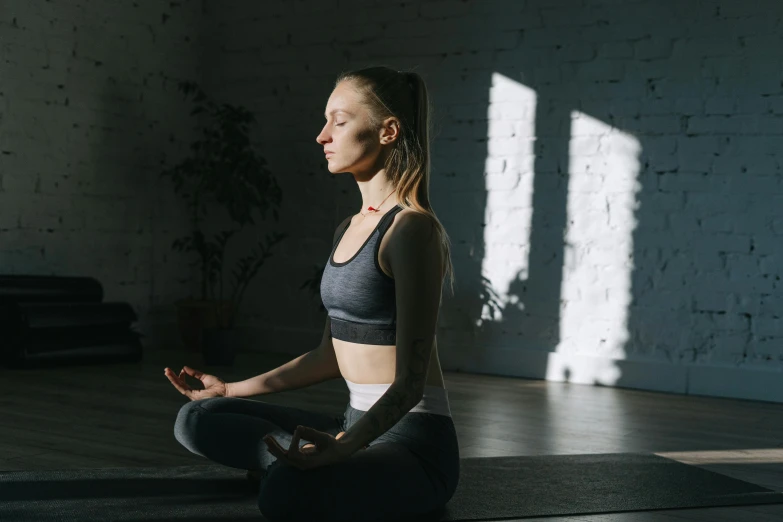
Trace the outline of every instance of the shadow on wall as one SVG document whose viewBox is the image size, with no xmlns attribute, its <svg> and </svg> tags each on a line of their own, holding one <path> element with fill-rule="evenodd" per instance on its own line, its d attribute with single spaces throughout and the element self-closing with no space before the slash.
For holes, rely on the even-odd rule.
<svg viewBox="0 0 783 522">
<path fill-rule="evenodd" d="M 174 299 L 190 293 L 183 290 L 193 279 L 179 267 L 170 267 L 158 243 L 170 250 L 171 239 L 185 225 L 179 202 L 167 201 L 158 189 L 157 159 L 176 137 L 193 132 L 181 114 L 187 114 L 174 80 L 167 85 L 167 77 L 188 77 L 198 72 L 201 45 L 198 40 L 201 5 L 173 2 L 157 9 L 131 2 L 110 7 L 98 2 L 76 8 L 60 3 L 3 2 L 0 11 L 4 49 L 0 125 L 10 123 L 9 132 L 2 128 L 3 140 L 0 162 L 8 203 L 1 201 L 4 250 L 0 263 L 5 273 L 88 276 L 100 279 L 108 299 L 131 302 L 141 321 L 154 320 L 147 312 L 158 302 L 170 309 Z"/>
<path fill-rule="evenodd" d="M 721 383 L 720 374 L 702 374 L 698 389 L 689 388 L 688 372 L 670 370 L 695 365 L 779 369 L 780 320 L 779 271 L 781 220 L 774 210 L 783 204 L 780 161 L 774 148 L 783 124 L 783 88 L 767 74 L 783 56 L 764 9 L 722 2 L 717 8 L 643 4 L 544 9 L 542 2 L 528 3 L 518 45 L 498 51 L 449 51 L 426 68 L 434 94 L 443 112 L 434 162 L 433 196 L 456 203 L 439 212 L 453 236 L 461 292 L 444 310 L 440 333 L 444 366 L 465 371 L 673 391 L 762 398 L 752 383 Z M 498 30 L 473 25 L 473 33 L 495 45 L 503 44 L 502 29 L 514 29 L 514 16 L 502 19 L 491 13 Z M 484 192 L 478 187 L 478 172 L 483 172 Z M 483 105 L 468 102 L 484 98 Z"/>
<path fill-rule="evenodd" d="M 275 14 L 253 13 L 250 4 L 234 17 L 253 21 L 255 32 L 295 17 L 283 41 L 254 52 L 252 59 L 274 80 L 253 94 L 263 99 L 284 90 L 282 110 L 288 122 L 295 106 L 307 120 L 300 133 L 310 133 L 322 124 L 323 103 L 336 71 L 377 64 L 419 71 L 429 83 L 435 110 L 431 189 L 435 210 L 450 233 L 457 281 L 455 298 L 444 297 L 438 332 L 443 369 L 695 393 L 748 395 L 748 389 L 727 390 L 718 373 L 705 373 L 694 390 L 690 366 L 780 368 L 780 267 L 782 222 L 775 212 L 782 204 L 780 162 L 775 149 L 780 137 L 783 96 L 776 71 L 783 56 L 776 24 L 783 14 L 783 7 L 770 1 L 738 4 L 729 0 L 709 4 L 599 1 L 531 2 L 451 2 L 393 5 L 380 12 L 357 2 L 347 6 L 337 28 L 280 5 Z M 231 17 L 223 13 L 217 38 L 235 47 L 241 38 Z M 307 47 L 300 64 L 284 62 Z M 356 35 L 373 33 L 356 45 Z M 306 78 L 310 92 L 299 92 Z M 311 91 L 327 86 L 319 98 Z"/>
<path fill-rule="evenodd" d="M 99 239 L 102 248 L 94 252 L 85 267 L 89 274 L 99 278 L 113 299 L 135 302 L 141 330 L 157 338 L 165 335 L 168 343 L 171 333 L 168 328 L 159 329 L 158 325 L 173 321 L 170 310 L 175 300 L 191 294 L 198 282 L 183 266 L 189 262 L 171 248 L 172 240 L 190 226 L 185 206 L 160 179 L 160 162 L 167 146 L 186 141 L 195 131 L 191 121 L 182 121 L 187 108 L 173 80 L 163 80 L 167 96 L 175 99 L 163 109 L 155 98 L 160 95 L 150 84 L 153 74 L 137 78 L 124 69 L 120 61 L 100 65 L 105 71 L 96 101 L 100 107 L 83 113 L 96 116 L 95 121 L 85 120 L 76 129 L 88 160 L 81 166 L 85 179 L 81 195 L 85 220 Z M 167 121 L 169 110 L 173 116 Z"/>
</svg>

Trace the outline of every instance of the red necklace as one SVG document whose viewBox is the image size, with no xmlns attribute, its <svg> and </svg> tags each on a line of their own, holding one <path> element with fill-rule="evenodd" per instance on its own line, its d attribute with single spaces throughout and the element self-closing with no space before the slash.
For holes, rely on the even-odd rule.
<svg viewBox="0 0 783 522">
<path fill-rule="evenodd" d="M 380 206 L 382 206 L 385 201 L 395 192 L 393 190 L 382 202 L 378 207 L 379 208 L 375 208 L 371 206 L 368 207 L 368 212 L 376 212 L 380 210 Z M 361 215 L 365 216 L 366 214 L 360 212 Z"/>
</svg>

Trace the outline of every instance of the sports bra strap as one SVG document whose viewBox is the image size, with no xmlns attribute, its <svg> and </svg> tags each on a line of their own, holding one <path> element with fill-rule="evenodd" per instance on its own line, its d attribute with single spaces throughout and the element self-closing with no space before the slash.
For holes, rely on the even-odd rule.
<svg viewBox="0 0 783 522">
<path fill-rule="evenodd" d="M 381 239 L 391 224 L 391 217 L 403 209 L 401 206 L 397 205 L 396 207 L 386 212 L 379 223 L 377 228 L 379 231 L 379 236 Z M 334 242 L 333 247 L 335 247 L 342 237 L 342 236 L 350 225 L 352 216 L 348 216 L 344 221 L 345 224 Z"/>
<path fill-rule="evenodd" d="M 395 214 L 402 210 L 402 207 L 398 205 L 394 208 L 386 213 L 383 217 L 378 227 L 379 233 L 378 237 L 382 238 L 392 223 L 392 219 Z"/>
<path fill-rule="evenodd" d="M 340 231 L 340 232 L 337 236 L 337 237 L 333 243 L 333 248 L 335 247 L 342 237 L 342 236 L 350 225 L 352 216 L 349 216 L 342 222 L 346 224 L 344 225 Z"/>
</svg>

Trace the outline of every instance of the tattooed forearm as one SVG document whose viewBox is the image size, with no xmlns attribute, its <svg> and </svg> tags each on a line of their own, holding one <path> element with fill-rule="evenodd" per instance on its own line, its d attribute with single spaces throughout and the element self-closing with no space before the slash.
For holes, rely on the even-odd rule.
<svg viewBox="0 0 783 522">
<path fill-rule="evenodd" d="M 397 383 L 391 385 L 384 395 L 350 428 L 346 432 L 346 438 L 357 447 L 364 447 L 396 424 L 418 401 L 408 391 L 404 390 L 401 384 Z"/>
<path fill-rule="evenodd" d="M 412 343 L 412 348 L 408 352 L 411 358 L 404 367 L 408 370 L 398 377 L 385 393 L 378 400 L 357 422 L 346 431 L 344 438 L 344 442 L 354 449 L 362 448 L 393 427 L 421 398 L 424 389 L 431 350 L 426 344 L 427 339 L 417 338 Z"/>
<path fill-rule="evenodd" d="M 417 338 L 412 341 L 412 348 L 406 353 L 410 356 L 407 361 L 401 361 L 405 370 L 402 374 L 402 380 L 404 384 L 404 388 L 415 394 L 419 394 L 423 393 L 431 354 L 433 340 L 430 338 Z"/>
</svg>

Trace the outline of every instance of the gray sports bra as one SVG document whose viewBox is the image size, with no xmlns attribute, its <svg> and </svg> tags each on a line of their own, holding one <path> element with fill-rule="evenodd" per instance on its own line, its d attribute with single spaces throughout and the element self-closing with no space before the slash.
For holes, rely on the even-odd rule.
<svg viewBox="0 0 783 522">
<path fill-rule="evenodd" d="M 381 269 L 378 260 L 378 256 L 381 240 L 391 224 L 394 217 L 403 207 L 396 205 L 383 216 L 374 230 L 352 258 L 342 263 L 335 262 L 333 256 L 345 232 L 350 225 L 350 220 L 340 233 L 334 244 L 322 276 L 320 289 L 322 301 L 331 321 L 331 334 L 333 338 L 355 343 L 378 345 L 396 345 L 396 299 L 394 279 L 385 274 Z"/>
</svg>

